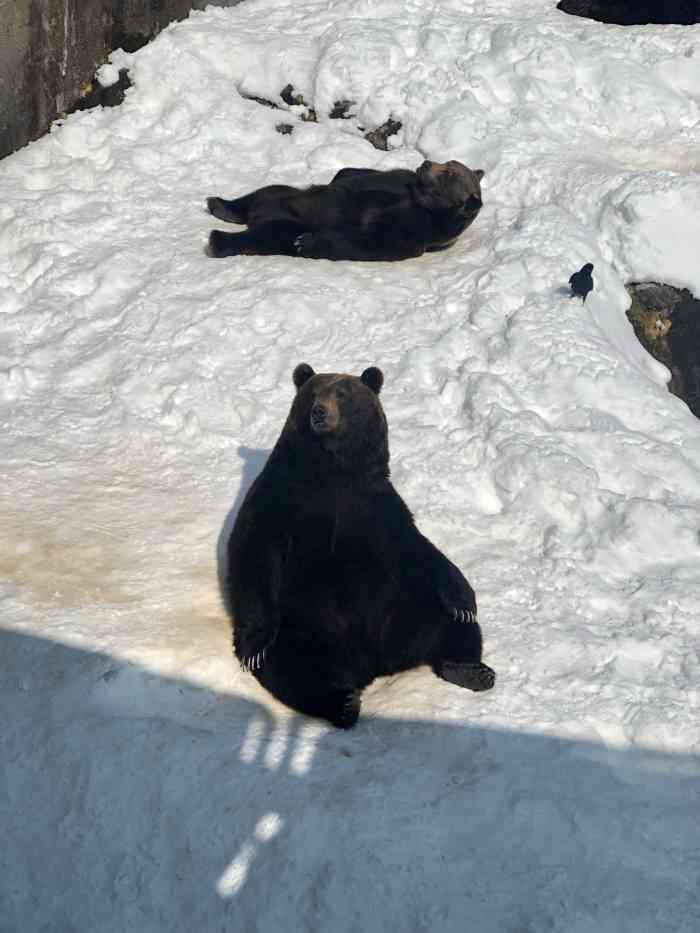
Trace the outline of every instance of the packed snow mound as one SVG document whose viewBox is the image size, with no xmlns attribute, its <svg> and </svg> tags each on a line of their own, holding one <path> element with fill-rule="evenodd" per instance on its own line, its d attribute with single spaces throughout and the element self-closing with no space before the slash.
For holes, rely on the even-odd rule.
<svg viewBox="0 0 700 933">
<path fill-rule="evenodd" d="M 641 349 L 625 316 L 628 278 L 656 278 L 698 291 L 700 27 L 611 27 L 565 16 L 548 0 L 364 0 L 360 2 L 251 0 L 233 8 L 194 13 L 135 54 L 113 53 L 110 65 L 128 69 L 133 83 L 121 107 L 76 113 L 0 164 L 0 448 L 4 470 L 0 552 L 3 655 L 1 740 L 6 788 L 0 823 L 8 829 L 0 867 L 1 929 L 145 930 L 240 929 L 386 929 L 462 930 L 470 917 L 484 933 L 516 929 L 570 933 L 697 933 L 698 800 L 700 428 L 685 405 L 666 391 L 668 372 Z M 382 367 L 395 484 L 426 534 L 462 567 L 477 592 L 487 660 L 498 672 L 496 689 L 479 697 L 437 681 L 427 669 L 380 681 L 367 692 L 358 729 L 341 738 L 282 709 L 233 663 L 228 620 L 219 599 L 216 556 L 243 496 L 280 432 L 292 398 L 291 370 L 304 359 L 320 372 Z M 213 219 L 203 210 L 206 196 L 234 197 L 267 183 L 326 183 L 342 166 L 415 167 L 425 158 L 483 168 L 484 206 L 475 224 L 447 251 L 392 265 L 248 257 L 216 261 L 203 254 Z M 290 83 L 319 114 L 314 124 L 289 107 L 292 135 L 275 132 L 281 113 L 250 98 L 274 99 Z M 362 135 L 391 117 L 403 123 L 386 153 L 375 150 Z M 585 304 L 569 297 L 568 278 L 592 261 L 595 287 Z M 354 101 L 348 121 L 327 117 L 338 99 Z"/>
</svg>

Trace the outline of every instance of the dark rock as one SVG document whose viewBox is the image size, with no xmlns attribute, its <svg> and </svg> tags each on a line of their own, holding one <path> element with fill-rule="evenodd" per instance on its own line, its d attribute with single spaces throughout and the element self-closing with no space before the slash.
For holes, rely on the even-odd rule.
<svg viewBox="0 0 700 933">
<path fill-rule="evenodd" d="M 677 304 L 673 312 L 671 328 L 668 337 L 668 341 L 674 366 L 678 371 L 681 382 L 680 389 L 683 394 L 679 395 L 685 400 L 696 417 L 700 417 L 700 300 L 690 297 Z"/>
<path fill-rule="evenodd" d="M 123 102 L 126 91 L 131 85 L 127 69 L 120 69 L 118 82 L 104 87 L 96 77 L 81 89 L 81 95 L 79 99 L 67 113 L 89 109 L 95 106 L 112 107 L 117 106 Z"/>
<path fill-rule="evenodd" d="M 676 304 L 692 296 L 688 289 L 678 289 L 672 286 L 661 283 L 651 282 L 642 282 L 640 283 L 631 283 L 627 288 L 631 295 L 648 311 L 658 312 L 670 316 Z"/>
<path fill-rule="evenodd" d="M 281 109 L 278 104 L 270 100 L 253 95 L 250 95 L 245 93 L 241 93 L 241 96 L 245 99 L 253 101 L 261 105 L 274 109 Z"/>
<path fill-rule="evenodd" d="M 290 107 L 295 106 L 307 106 L 304 101 L 303 96 L 294 94 L 292 85 L 288 84 L 280 93 L 280 99 Z M 241 96 L 246 99 L 251 100 L 263 106 L 275 109 L 284 109 L 276 102 L 268 99 L 249 94 L 241 93 Z M 317 122 L 317 115 L 313 108 L 308 107 L 306 111 L 302 112 L 300 116 L 303 122 Z M 281 123 L 276 125 L 277 131 L 286 135 L 291 133 L 294 125 L 286 123 Z"/>
<path fill-rule="evenodd" d="M 289 84 L 284 87 L 280 93 L 281 99 L 290 106 L 306 106 L 303 96 L 300 94 L 295 94 L 292 84 Z"/>
<path fill-rule="evenodd" d="M 352 116 L 349 112 L 350 108 L 356 103 L 352 100 L 344 99 L 342 100 L 335 101 L 332 109 L 329 114 L 329 119 L 348 119 Z"/>
<path fill-rule="evenodd" d="M 631 323 L 638 338 L 647 351 L 670 369 L 672 378 L 669 383 L 669 391 L 686 402 L 695 416 L 700 417 L 700 302 L 686 289 L 679 289 L 663 283 L 645 282 L 628 284 L 627 290 L 632 300 L 627 316 Z"/>
<path fill-rule="evenodd" d="M 566 13 L 610 24 L 626 25 L 671 24 L 687 25 L 700 23 L 700 0 L 561 0 L 556 8 Z"/>
<path fill-rule="evenodd" d="M 317 122 L 317 115 L 315 110 L 307 105 L 302 95 L 294 93 L 293 85 L 289 84 L 284 87 L 280 93 L 281 99 L 289 106 L 302 106 L 308 108 L 305 112 L 301 114 L 301 120 L 305 122 Z"/>
<path fill-rule="evenodd" d="M 389 150 L 388 142 L 388 138 L 397 133 L 401 128 L 403 124 L 399 121 L 395 121 L 390 118 L 381 126 L 365 134 L 364 138 L 370 142 L 375 148 L 385 151 Z"/>
</svg>

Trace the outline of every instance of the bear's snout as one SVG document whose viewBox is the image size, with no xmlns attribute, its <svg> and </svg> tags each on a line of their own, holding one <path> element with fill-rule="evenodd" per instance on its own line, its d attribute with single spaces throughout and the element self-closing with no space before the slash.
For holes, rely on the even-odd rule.
<svg viewBox="0 0 700 933">
<path fill-rule="evenodd" d="M 315 402 L 311 410 L 311 417 L 312 423 L 317 423 L 325 421 L 327 416 L 327 408 L 320 402 Z"/>
<path fill-rule="evenodd" d="M 337 405 L 332 404 L 330 401 L 324 401 L 316 400 L 312 406 L 310 414 L 310 423 L 312 431 L 317 434 L 323 434 L 333 431 L 337 427 L 338 417 Z"/>
</svg>

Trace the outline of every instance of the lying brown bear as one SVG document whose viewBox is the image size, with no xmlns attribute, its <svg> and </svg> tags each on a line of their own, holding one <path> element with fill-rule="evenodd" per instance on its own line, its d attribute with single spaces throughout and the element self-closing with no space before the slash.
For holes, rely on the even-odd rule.
<svg viewBox="0 0 700 933">
<path fill-rule="evenodd" d="M 482 206 L 480 182 L 483 170 L 474 171 L 453 160 L 444 164 L 426 161 L 415 171 L 400 169 L 385 171 L 351 168 L 340 170 L 328 185 L 315 185 L 305 189 L 279 185 L 268 186 L 231 201 L 213 197 L 207 200 L 208 210 L 220 220 L 248 225 L 247 232 L 231 233 L 215 230 L 210 233 L 208 253 L 215 257 L 238 255 L 284 255 L 337 260 L 400 260 L 449 247 L 476 218 Z"/>
</svg>

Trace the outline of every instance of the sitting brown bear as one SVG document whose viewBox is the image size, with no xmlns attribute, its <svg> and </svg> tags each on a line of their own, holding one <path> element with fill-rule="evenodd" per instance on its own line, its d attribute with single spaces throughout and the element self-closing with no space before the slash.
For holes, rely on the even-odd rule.
<svg viewBox="0 0 700 933">
<path fill-rule="evenodd" d="M 339 373 L 317 373 L 303 362 L 292 373 L 296 393 L 287 421 L 265 466 L 246 494 L 228 543 L 227 600 L 234 617 L 234 651 L 246 669 L 280 701 L 305 714 L 326 719 L 340 728 L 352 728 L 359 716 L 362 690 L 378 677 L 428 664 L 441 679 L 474 692 L 493 687 L 496 673 L 482 661 L 482 640 L 474 591 L 458 567 L 419 531 L 408 508 L 390 481 L 387 421 L 379 398 L 384 375 L 377 367 L 366 368 L 360 377 Z"/>
<path fill-rule="evenodd" d="M 426 161 L 415 171 L 400 169 L 386 171 L 350 168 L 340 170 L 329 184 L 300 189 L 281 185 L 268 186 L 231 201 L 213 197 L 207 200 L 208 210 L 220 220 L 248 225 L 247 232 L 231 233 L 215 230 L 210 233 L 208 253 L 215 257 L 238 255 L 284 255 L 337 260 L 400 260 L 449 247 L 476 218 L 482 206 L 480 182 L 483 170 L 473 171 L 454 159 L 444 164 Z"/>
</svg>

